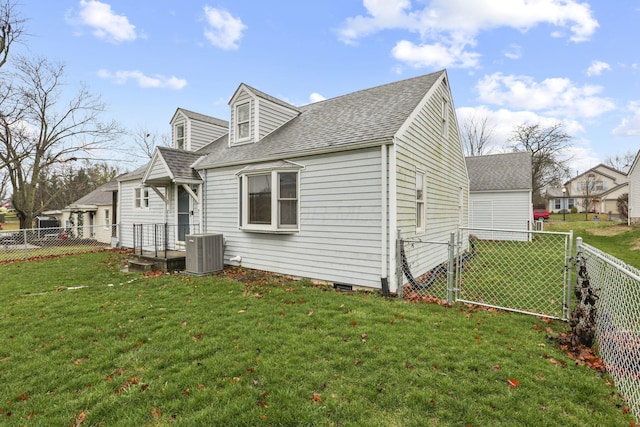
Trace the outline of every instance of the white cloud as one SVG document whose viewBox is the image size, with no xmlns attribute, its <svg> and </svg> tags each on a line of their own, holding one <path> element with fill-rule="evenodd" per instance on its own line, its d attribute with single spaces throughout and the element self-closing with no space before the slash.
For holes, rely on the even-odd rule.
<svg viewBox="0 0 640 427">
<path fill-rule="evenodd" d="M 398 42 L 391 52 L 395 58 L 416 68 L 427 67 L 454 68 L 477 68 L 481 54 L 470 52 L 464 52 L 464 45 L 448 45 L 439 43 L 414 45 L 414 43 L 404 40 Z"/>
<path fill-rule="evenodd" d="M 204 32 L 206 38 L 215 46 L 225 50 L 235 50 L 239 48 L 239 42 L 242 37 L 242 33 L 247 27 L 242 22 L 240 18 L 235 18 L 227 10 L 214 8 L 206 5 L 204 9 L 207 25 Z"/>
<path fill-rule="evenodd" d="M 311 94 L 309 98 L 311 103 L 313 103 L 325 100 L 326 98 L 322 95 L 316 92 L 315 92 Z"/>
<path fill-rule="evenodd" d="M 500 72 L 484 76 L 476 86 L 481 102 L 522 110 L 540 111 L 551 115 L 572 118 L 582 117 L 587 118 L 598 116 L 615 108 L 615 104 L 609 99 L 597 96 L 602 91 L 602 87 L 591 85 L 578 86 L 569 79 L 565 78 L 550 78 L 537 82 L 533 78 L 526 76 L 505 75 Z"/>
<path fill-rule="evenodd" d="M 629 103 L 628 108 L 630 115 L 623 118 L 618 126 L 612 131 L 612 135 L 617 136 L 640 136 L 640 101 L 633 101 Z"/>
<path fill-rule="evenodd" d="M 597 76 L 601 75 L 602 72 L 606 70 L 611 70 L 611 66 L 608 63 L 601 61 L 594 60 L 588 68 L 587 71 L 587 75 L 590 76 Z"/>
<path fill-rule="evenodd" d="M 510 44 L 508 48 L 503 51 L 503 54 L 508 58 L 514 60 L 520 59 L 522 55 L 522 48 L 520 45 L 514 44 Z"/>
<path fill-rule="evenodd" d="M 92 34 L 98 38 L 103 39 L 116 44 L 126 41 L 134 41 L 137 37 L 135 26 L 131 24 L 126 16 L 117 14 L 112 11 L 110 5 L 96 0 L 80 0 L 80 9 L 77 16 L 68 16 L 68 21 L 73 24 L 92 28 Z"/>
<path fill-rule="evenodd" d="M 539 0 L 535 1 L 517 0 L 506 2 L 502 0 L 431 0 L 426 7 L 413 9 L 410 0 L 362 0 L 367 14 L 347 18 L 343 26 L 337 31 L 339 39 L 348 44 L 354 44 L 359 39 L 383 30 L 398 29 L 420 34 L 420 43 L 414 43 L 400 40 L 394 49 L 394 56 L 401 61 L 408 61 L 414 66 L 440 65 L 444 63 L 456 64 L 462 67 L 476 67 L 479 55 L 467 49 L 475 47 L 477 35 L 482 31 L 506 27 L 524 32 L 539 25 L 546 24 L 556 27 L 553 36 L 563 35 L 557 28 L 570 33 L 569 38 L 576 42 L 588 40 L 598 27 L 598 23 L 593 16 L 589 4 L 575 0 Z M 444 54 L 447 58 L 440 61 L 436 60 L 436 53 Z M 461 53 L 465 56 L 457 61 L 450 57 Z M 413 58 L 410 54 L 415 54 L 419 59 Z"/>
<path fill-rule="evenodd" d="M 118 84 L 124 84 L 131 80 L 135 80 L 140 88 L 166 88 L 176 90 L 182 89 L 187 85 L 187 81 L 174 76 L 168 77 L 159 75 L 151 76 L 146 75 L 140 71 L 134 70 L 119 70 L 113 73 L 107 70 L 102 69 L 98 71 L 98 77 L 111 80 Z"/>
</svg>

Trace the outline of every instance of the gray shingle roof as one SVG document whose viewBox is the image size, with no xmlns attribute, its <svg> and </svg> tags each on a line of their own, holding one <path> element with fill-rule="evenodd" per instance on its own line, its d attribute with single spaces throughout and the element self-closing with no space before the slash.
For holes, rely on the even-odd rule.
<svg viewBox="0 0 640 427">
<path fill-rule="evenodd" d="M 326 150 L 341 150 L 360 143 L 383 143 L 391 141 L 395 134 L 445 71 L 439 71 L 434 73 L 371 88 L 315 103 L 299 107 L 300 115 L 256 143 L 229 147 L 226 138 L 220 138 L 205 149 L 210 153 L 196 164 L 198 168 L 212 167 L 228 164 L 241 164 L 255 161 L 282 158 Z"/>
<path fill-rule="evenodd" d="M 465 158 L 470 182 L 470 191 L 532 190 L 532 179 L 531 175 L 532 171 L 531 154 L 528 152 L 519 152 L 490 155 L 469 157 Z"/>
<path fill-rule="evenodd" d="M 97 188 L 74 202 L 67 207 L 96 205 L 110 205 L 112 202 L 112 185 L 116 181 L 113 180 Z"/>
<path fill-rule="evenodd" d="M 203 114 L 182 108 L 178 108 L 177 110 L 183 112 L 189 119 L 196 120 L 224 127 L 228 127 L 228 123 L 227 121 Z"/>
<path fill-rule="evenodd" d="M 178 181 L 189 180 L 201 180 L 201 178 L 197 172 L 190 167 L 195 161 L 201 157 L 201 154 L 193 152 L 165 147 L 157 147 L 159 153 L 165 161 L 174 180 Z"/>
</svg>

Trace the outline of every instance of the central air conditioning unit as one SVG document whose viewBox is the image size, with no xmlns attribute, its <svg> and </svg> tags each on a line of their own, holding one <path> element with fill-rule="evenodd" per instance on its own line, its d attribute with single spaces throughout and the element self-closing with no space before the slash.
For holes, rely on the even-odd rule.
<svg viewBox="0 0 640 427">
<path fill-rule="evenodd" d="M 224 269 L 224 242 L 222 234 L 194 234 L 185 236 L 186 244 L 186 259 L 185 261 L 187 273 L 198 275 L 204 275 Z"/>
</svg>

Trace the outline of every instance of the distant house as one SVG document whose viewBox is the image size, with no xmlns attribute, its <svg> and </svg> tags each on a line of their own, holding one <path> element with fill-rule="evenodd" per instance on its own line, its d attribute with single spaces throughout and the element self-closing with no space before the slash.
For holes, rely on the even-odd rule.
<svg viewBox="0 0 640 427">
<path fill-rule="evenodd" d="M 387 283 L 392 293 L 398 287 L 396 239 L 416 238 L 446 242 L 453 231 L 468 220 L 468 178 L 446 70 L 296 107 L 243 83 L 236 89 L 229 102 L 229 122 L 178 109 L 172 120 L 172 148 L 158 148 L 147 166 L 117 179 L 121 245 L 132 247 L 146 240 L 135 233 L 147 224 L 160 225 L 167 246 L 185 250 L 185 236 L 196 233 L 215 233 L 224 235 L 224 263 L 354 287 L 384 288 Z M 408 249 L 416 275 L 422 273 L 447 260 L 446 244 L 436 248 L 419 245 Z"/>
<path fill-rule="evenodd" d="M 628 193 L 629 197 L 628 204 L 628 223 L 631 225 L 640 225 L 640 152 L 639 150 L 628 172 Z"/>
<path fill-rule="evenodd" d="M 617 215 L 617 198 L 628 191 L 628 176 L 624 173 L 606 165 L 600 164 L 565 182 L 564 187 L 548 189 L 547 193 L 548 211 L 553 212 L 568 211 L 575 207 L 580 212 L 590 212 Z"/>
<path fill-rule="evenodd" d="M 118 184 L 116 180 L 112 180 L 90 192 L 64 208 L 62 210 L 43 213 L 59 220 L 60 227 L 64 228 L 75 237 L 93 239 L 105 243 L 112 243 L 112 238 L 116 238 L 115 224 L 117 224 L 117 207 L 113 202 L 117 203 L 117 199 L 114 195 L 117 191 Z"/>
<path fill-rule="evenodd" d="M 529 230 L 532 219 L 532 169 L 531 154 L 527 152 L 519 152 L 490 155 L 467 157 L 466 162 L 470 183 L 470 201 L 469 224 L 470 228 L 480 228 L 518 230 Z"/>
</svg>

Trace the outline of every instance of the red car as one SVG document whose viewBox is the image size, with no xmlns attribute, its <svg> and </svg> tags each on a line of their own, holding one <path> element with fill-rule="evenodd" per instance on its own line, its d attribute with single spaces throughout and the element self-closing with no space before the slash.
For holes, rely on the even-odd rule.
<svg viewBox="0 0 640 427">
<path fill-rule="evenodd" d="M 534 220 L 538 220 L 542 219 L 544 221 L 549 220 L 549 211 L 545 209 L 535 209 L 534 208 L 533 213 Z"/>
</svg>

